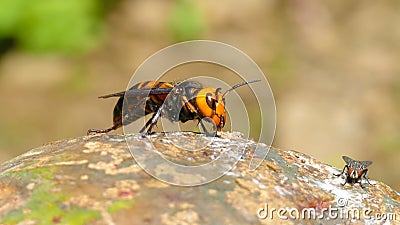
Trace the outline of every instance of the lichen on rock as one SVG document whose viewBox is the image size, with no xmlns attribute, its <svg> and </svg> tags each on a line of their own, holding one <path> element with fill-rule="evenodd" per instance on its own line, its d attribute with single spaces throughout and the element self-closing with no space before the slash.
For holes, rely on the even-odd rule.
<svg viewBox="0 0 400 225">
<path fill-rule="evenodd" d="M 169 134 L 159 133 L 143 138 L 139 135 L 99 135 L 80 137 L 54 142 L 32 150 L 0 165 L 0 224 L 16 224 L 20 223 L 39 224 L 67 223 L 74 224 L 245 224 L 269 224 L 273 223 L 288 224 L 333 224 L 351 222 L 355 224 L 381 224 L 385 222 L 400 222 L 400 194 L 381 182 L 375 180 L 376 185 L 363 189 L 358 185 L 341 185 L 343 179 L 332 174 L 341 172 L 336 168 L 320 162 L 309 156 L 292 150 L 281 150 L 274 148 L 268 148 L 268 154 L 255 171 L 249 170 L 249 165 L 254 156 L 255 142 L 231 133 L 222 133 L 221 138 L 210 139 L 200 134 L 178 132 Z M 152 151 L 175 163 L 190 166 L 196 166 L 213 161 L 228 152 L 230 157 L 222 158 L 228 162 L 235 161 L 234 167 L 219 178 L 203 185 L 191 186 L 176 186 L 161 181 L 149 175 L 135 161 L 126 143 L 126 137 L 130 139 L 137 149 L 143 151 L 141 157 L 146 157 L 146 151 Z M 177 171 L 160 164 L 156 169 L 161 175 L 165 174 L 180 182 L 191 182 L 204 179 L 201 174 L 190 176 L 181 171 Z M 371 218 L 363 216 L 359 218 L 333 218 L 326 209 L 338 208 L 343 212 L 364 211 L 369 209 Z M 316 217 L 309 219 L 300 218 L 303 211 L 314 211 Z M 204 142 L 211 143 L 197 151 L 185 151 L 182 146 L 195 149 Z M 378 220 L 378 215 L 386 215 L 386 220 Z M 244 150 L 236 146 L 245 146 Z M 281 215 L 277 212 L 281 209 Z"/>
</svg>

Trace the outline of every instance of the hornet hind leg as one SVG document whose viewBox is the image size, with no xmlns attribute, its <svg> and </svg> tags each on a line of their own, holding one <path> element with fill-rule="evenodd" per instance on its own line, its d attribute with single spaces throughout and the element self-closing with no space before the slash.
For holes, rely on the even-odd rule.
<svg viewBox="0 0 400 225">
<path fill-rule="evenodd" d="M 158 108 L 157 112 L 153 114 L 153 116 L 147 121 L 145 125 L 145 126 L 138 132 L 142 134 L 142 137 L 146 137 L 145 136 L 150 134 L 153 128 L 157 123 L 162 113 L 164 104 L 162 106 Z M 146 132 L 144 132 L 147 127 L 149 127 Z"/>
<path fill-rule="evenodd" d="M 87 135 L 95 134 L 100 133 L 107 133 L 113 130 L 115 130 L 122 126 L 122 125 L 121 121 L 116 122 L 118 123 L 113 123 L 115 124 L 111 127 L 106 129 L 90 129 L 87 131 Z"/>
</svg>

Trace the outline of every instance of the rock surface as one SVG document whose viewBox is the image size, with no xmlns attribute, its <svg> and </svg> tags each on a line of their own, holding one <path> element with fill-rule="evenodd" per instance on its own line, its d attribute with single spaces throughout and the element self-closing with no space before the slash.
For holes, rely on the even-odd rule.
<svg viewBox="0 0 400 225">
<path fill-rule="evenodd" d="M 256 145 L 253 141 L 242 139 L 238 134 L 222 133 L 220 138 L 212 139 L 195 133 L 175 133 L 168 135 L 160 133 L 144 138 L 138 136 L 100 135 L 75 138 L 54 142 L 32 150 L 1 165 L 0 170 L 0 224 L 278 224 L 336 224 L 340 223 L 367 224 L 400 223 L 400 194 L 381 182 L 372 180 L 373 186 L 367 184 L 363 190 L 358 184 L 341 186 L 345 178 L 332 176 L 340 170 L 317 161 L 311 157 L 292 150 L 282 150 L 271 148 L 267 156 L 256 170 L 250 171 L 249 166 Z M 223 159 L 228 163 L 235 162 L 235 156 L 239 156 L 239 160 L 233 169 L 221 177 L 207 184 L 187 187 L 172 185 L 158 180 L 148 174 L 137 164 L 128 148 L 125 138 L 130 138 L 132 144 L 145 153 L 150 152 L 162 154 L 165 158 L 184 165 L 200 165 L 218 158 L 224 152 L 231 156 Z M 190 183 L 204 180 L 202 175 L 188 175 L 181 171 L 172 171 L 165 167 L 158 170 L 160 174 L 167 173 L 170 179 L 178 183 Z M 193 146 L 212 140 L 212 144 L 198 151 L 185 151 L 175 146 Z M 350 216 L 355 215 L 353 219 L 346 217 L 346 213 Z M 379 220 L 380 215 L 387 217 Z M 245 146 L 242 150 L 236 146 Z M 306 218 L 311 212 L 311 219 Z M 357 211 L 361 215 L 357 219 Z M 313 210 L 316 217 L 312 218 Z"/>
</svg>

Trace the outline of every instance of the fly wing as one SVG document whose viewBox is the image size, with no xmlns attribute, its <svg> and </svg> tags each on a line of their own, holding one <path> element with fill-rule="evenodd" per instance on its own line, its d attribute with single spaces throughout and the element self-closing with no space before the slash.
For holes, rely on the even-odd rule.
<svg viewBox="0 0 400 225">
<path fill-rule="evenodd" d="M 133 89 L 126 91 L 119 92 L 107 95 L 101 96 L 98 98 L 102 98 L 119 97 L 123 97 L 126 95 L 130 97 L 135 96 L 144 96 L 152 94 L 156 95 L 159 94 L 167 94 L 171 92 L 172 88 L 158 88 L 154 89 Z"/>
<path fill-rule="evenodd" d="M 372 161 L 361 161 L 360 163 L 365 167 L 367 167 L 371 165 L 372 163 Z"/>
<path fill-rule="evenodd" d="M 349 157 L 345 156 L 342 156 L 342 159 L 348 164 L 352 163 L 353 162 L 355 161 Z"/>
</svg>

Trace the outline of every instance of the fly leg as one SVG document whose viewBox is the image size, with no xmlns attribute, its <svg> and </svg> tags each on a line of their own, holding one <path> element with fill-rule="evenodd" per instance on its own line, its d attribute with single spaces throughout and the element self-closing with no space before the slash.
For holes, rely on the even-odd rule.
<svg viewBox="0 0 400 225">
<path fill-rule="evenodd" d="M 340 174 L 333 174 L 333 175 L 338 177 L 345 173 L 346 170 L 348 170 L 348 165 L 345 165 L 345 166 Z"/>
<path fill-rule="evenodd" d="M 345 173 L 345 170 L 346 172 L 349 168 L 348 165 L 345 165 L 345 166 L 342 171 L 341 173 L 337 174 L 333 174 L 333 175 L 338 177 Z M 347 182 L 347 177 L 345 181 L 343 184 L 340 185 L 344 186 Z"/>
<path fill-rule="evenodd" d="M 367 180 L 368 184 L 375 186 L 373 185 L 375 184 L 371 184 L 368 177 L 368 169 L 365 169 L 362 174 L 361 177 L 363 177 Z"/>
</svg>

